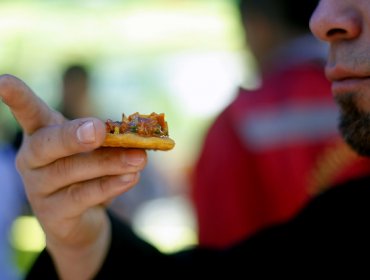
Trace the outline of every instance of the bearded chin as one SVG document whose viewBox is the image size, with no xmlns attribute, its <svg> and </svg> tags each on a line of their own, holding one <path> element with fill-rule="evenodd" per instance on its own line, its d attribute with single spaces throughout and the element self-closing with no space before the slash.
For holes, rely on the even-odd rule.
<svg viewBox="0 0 370 280">
<path fill-rule="evenodd" d="M 343 137 L 346 142 L 359 154 L 365 156 L 370 156 L 370 113 L 364 112 L 360 110 L 356 103 L 355 94 L 344 94 L 346 95 L 341 95 L 336 98 L 337 103 L 340 105 L 341 111 L 339 126 L 339 130 Z"/>
</svg>

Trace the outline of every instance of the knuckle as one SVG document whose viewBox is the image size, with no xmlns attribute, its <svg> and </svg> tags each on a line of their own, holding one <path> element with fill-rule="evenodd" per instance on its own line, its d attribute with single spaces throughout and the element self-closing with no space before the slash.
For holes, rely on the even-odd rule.
<svg viewBox="0 0 370 280">
<path fill-rule="evenodd" d="M 73 169 L 71 161 L 67 158 L 63 158 L 54 162 L 53 167 L 54 167 L 51 176 L 53 176 L 60 177 L 58 176 L 68 177 L 72 169 Z"/>
<path fill-rule="evenodd" d="M 103 170 L 110 170 L 111 175 L 126 172 L 130 169 L 133 169 L 123 161 L 122 160 L 122 154 L 121 152 L 117 152 L 117 150 L 107 149 L 101 149 L 100 151 L 99 149 L 98 159 L 98 163 L 99 167 Z"/>
<path fill-rule="evenodd" d="M 111 153 L 104 150 L 100 150 L 99 153 L 99 165 L 102 167 L 107 167 L 111 166 L 114 162 L 114 155 Z"/>
<path fill-rule="evenodd" d="M 74 127 L 72 127 L 69 123 L 65 123 L 67 124 L 63 125 L 61 130 L 60 131 L 60 132 L 59 138 L 65 149 L 75 151 L 73 150 L 77 149 L 77 145 L 74 145 L 75 141 L 73 141 L 75 137 L 74 132 Z"/>
<path fill-rule="evenodd" d="M 54 124 L 63 124 L 66 120 L 62 113 L 61 113 L 58 111 L 54 111 L 52 117 L 51 122 Z"/>
<path fill-rule="evenodd" d="M 82 188 L 78 185 L 71 185 L 67 190 L 67 195 L 73 202 L 74 203 L 80 204 L 86 199 L 86 195 L 82 193 Z"/>
<path fill-rule="evenodd" d="M 68 196 L 70 197 L 74 204 L 79 205 L 87 205 L 93 203 L 100 200 L 104 197 L 106 188 L 106 182 L 105 178 L 100 178 L 92 181 L 85 182 L 73 185 L 68 188 Z"/>
<path fill-rule="evenodd" d="M 35 198 L 35 199 L 46 196 L 49 194 L 49 190 L 46 186 L 50 185 L 50 178 L 45 174 L 48 174 L 48 172 L 39 172 L 39 170 L 33 170 L 29 172 L 26 172 L 24 175 L 25 181 L 27 181 L 27 184 L 25 184 L 27 195 L 31 198 Z"/>
<path fill-rule="evenodd" d="M 22 141 L 22 144 L 19 150 L 16 155 L 15 159 L 15 163 L 17 170 L 21 173 L 27 170 L 32 168 L 32 164 L 31 164 L 33 156 L 34 155 L 31 147 L 30 146 L 30 142 L 26 136 Z"/>
<path fill-rule="evenodd" d="M 40 140 L 39 138 L 34 138 L 37 140 L 27 141 L 25 144 L 25 149 L 27 152 L 28 159 L 38 165 L 39 163 L 37 159 L 47 159 L 49 154 L 44 152 L 46 151 L 45 147 L 50 146 L 51 138 L 50 139 L 50 134 L 47 134 L 45 138 Z"/>
<path fill-rule="evenodd" d="M 18 153 L 16 156 L 15 161 L 15 165 L 17 170 L 18 170 L 21 174 L 24 169 L 24 159 L 21 153 Z"/>
<path fill-rule="evenodd" d="M 104 197 L 105 192 L 106 188 L 106 179 L 104 178 L 99 178 L 97 181 L 96 192 L 97 190 L 97 195 L 101 197 Z"/>
</svg>

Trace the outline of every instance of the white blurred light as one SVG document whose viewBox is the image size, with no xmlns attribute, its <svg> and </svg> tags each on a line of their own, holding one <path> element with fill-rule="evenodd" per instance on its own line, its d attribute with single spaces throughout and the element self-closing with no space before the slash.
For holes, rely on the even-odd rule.
<svg viewBox="0 0 370 280">
<path fill-rule="evenodd" d="M 189 203 L 182 196 L 169 198 L 164 198 L 153 200 L 143 205 L 134 218 L 133 227 L 136 232 L 154 245 L 163 252 L 172 252 L 197 244 L 197 238 L 193 214 Z"/>
<path fill-rule="evenodd" d="M 204 117 L 213 115 L 223 108 L 233 98 L 237 88 L 242 82 L 245 74 L 240 57 L 234 53 L 222 52 L 216 52 L 210 53 L 205 53 L 187 54 L 178 56 L 168 62 L 165 80 L 167 80 L 171 92 L 181 108 L 186 110 L 193 114 L 196 114 Z"/>
</svg>

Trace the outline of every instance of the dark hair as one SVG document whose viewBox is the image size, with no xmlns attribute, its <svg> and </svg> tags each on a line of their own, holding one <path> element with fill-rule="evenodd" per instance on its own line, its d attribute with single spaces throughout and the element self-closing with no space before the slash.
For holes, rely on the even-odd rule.
<svg viewBox="0 0 370 280">
<path fill-rule="evenodd" d="M 87 66 L 80 64 L 74 64 L 70 65 L 64 70 L 63 75 L 63 79 L 73 78 L 77 77 L 79 79 L 83 78 L 87 78 L 88 74 L 88 71 Z"/>
<path fill-rule="evenodd" d="M 294 26 L 298 29 L 305 30 L 309 30 L 309 20 L 319 1 L 320 0 L 239 0 L 238 5 L 240 13 L 243 20 L 247 16 L 249 11 L 257 11 L 267 15 L 267 16 L 285 23 L 290 26 Z"/>
</svg>

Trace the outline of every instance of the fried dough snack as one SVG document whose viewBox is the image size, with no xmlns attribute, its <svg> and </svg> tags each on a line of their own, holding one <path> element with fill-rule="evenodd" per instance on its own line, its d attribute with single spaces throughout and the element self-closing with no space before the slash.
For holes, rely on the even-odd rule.
<svg viewBox="0 0 370 280">
<path fill-rule="evenodd" d="M 107 147 L 141 148 L 151 150 L 171 150 L 175 145 L 175 141 L 169 137 L 168 130 L 168 125 L 165 120 L 165 116 L 163 113 L 159 114 L 153 112 L 149 115 L 140 114 L 137 112 L 127 117 L 122 113 L 122 121 L 113 121 L 109 119 L 105 122 L 106 126 L 106 138 L 102 146 Z"/>
</svg>

